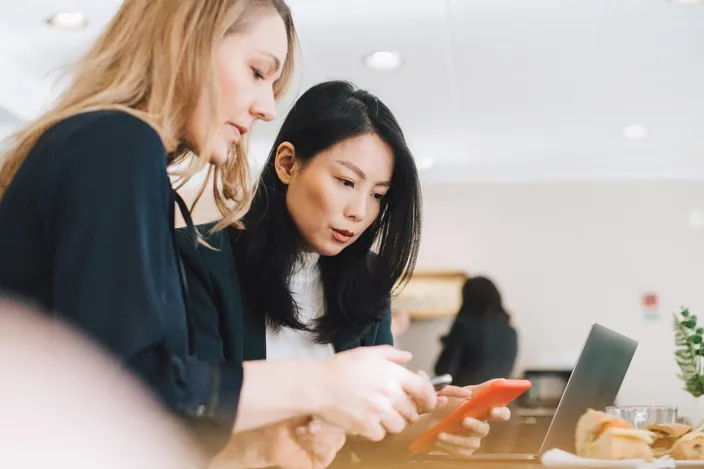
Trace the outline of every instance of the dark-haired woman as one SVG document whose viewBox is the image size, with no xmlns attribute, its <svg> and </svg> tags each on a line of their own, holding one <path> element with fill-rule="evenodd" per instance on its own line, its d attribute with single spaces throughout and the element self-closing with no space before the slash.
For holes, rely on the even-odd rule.
<svg viewBox="0 0 704 469">
<path fill-rule="evenodd" d="M 363 346 L 392 344 L 389 305 L 390 291 L 413 270 L 417 256 L 421 226 L 421 193 L 417 170 L 403 134 L 391 111 L 376 96 L 342 81 L 330 81 L 312 87 L 299 98 L 285 120 L 262 172 L 250 212 L 243 218 L 244 230 L 208 225 L 200 227 L 211 247 L 194 245 L 191 233 L 181 231 L 180 248 L 185 259 L 194 325 L 200 332 L 196 349 L 202 359 L 220 361 L 321 357 Z M 469 454 L 488 430 L 485 423 L 470 419 L 466 435 L 444 435 L 444 448 L 460 454 Z M 406 426 L 391 417 L 382 423 L 387 433 L 399 433 Z M 467 396 L 469 391 L 451 387 L 447 396 Z M 404 414 L 410 421 L 418 418 L 415 408 Z M 508 409 L 497 409 L 498 418 L 508 418 Z"/>
</svg>

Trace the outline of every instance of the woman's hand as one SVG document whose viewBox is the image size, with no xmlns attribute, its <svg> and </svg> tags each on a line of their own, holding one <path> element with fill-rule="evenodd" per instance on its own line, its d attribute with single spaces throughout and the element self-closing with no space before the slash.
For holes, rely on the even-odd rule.
<svg viewBox="0 0 704 469">
<path fill-rule="evenodd" d="M 324 422 L 312 421 L 308 418 L 296 418 L 255 430 L 234 435 L 225 449 L 213 459 L 209 469 L 255 469 L 274 466 L 284 469 L 323 469 L 329 466 L 345 442 L 345 435 L 342 430 Z"/>
<path fill-rule="evenodd" d="M 321 365 L 316 376 L 309 377 L 309 386 L 316 386 L 320 390 L 319 405 L 314 414 L 353 435 L 358 435 L 372 441 L 379 441 L 388 433 L 401 433 L 409 422 L 417 421 L 419 413 L 427 412 L 437 407 L 437 396 L 432 386 L 428 380 L 404 368 L 401 364 L 410 360 L 411 354 L 386 346 L 363 347 L 337 354 L 332 358 L 318 361 Z"/>
<path fill-rule="evenodd" d="M 436 445 L 436 449 L 460 456 L 471 456 L 480 446 L 482 439 L 488 435 L 490 427 L 488 423 L 472 418 L 466 418 L 463 422 L 463 426 L 468 432 L 456 435 L 444 433 L 439 435 Z M 439 404 L 433 413 L 433 417 L 442 418 L 447 415 L 463 402 L 496 380 L 491 380 L 479 385 L 464 387 L 448 386 L 439 391 Z M 511 413 L 505 406 L 491 409 L 490 420 L 506 421 L 510 419 Z"/>
<path fill-rule="evenodd" d="M 462 423 L 467 432 L 462 434 L 455 434 L 441 433 L 438 437 L 436 444 L 437 449 L 454 455 L 470 457 L 481 445 L 481 440 L 489 434 L 490 427 L 488 423 L 472 418 L 466 418 Z M 491 420 L 507 421 L 510 417 L 510 410 L 507 408 L 494 408 L 491 413 Z"/>
<path fill-rule="evenodd" d="M 455 404 L 453 408 L 460 403 L 472 396 L 472 393 L 475 386 L 460 387 L 451 385 L 447 385 L 437 392 L 437 398 L 435 407 L 429 410 L 437 415 L 442 409 L 446 408 L 452 399 Z M 421 370 L 416 373 L 426 380 L 430 381 L 429 375 Z M 483 383 L 482 386 L 492 382 L 488 381 L 487 383 Z"/>
</svg>

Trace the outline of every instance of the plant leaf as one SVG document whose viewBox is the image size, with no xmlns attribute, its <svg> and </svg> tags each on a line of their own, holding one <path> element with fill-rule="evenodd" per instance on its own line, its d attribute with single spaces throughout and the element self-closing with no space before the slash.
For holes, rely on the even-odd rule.
<svg viewBox="0 0 704 469">
<path fill-rule="evenodd" d="M 693 330 L 696 325 L 696 316 L 692 315 L 689 311 L 685 309 L 680 314 L 682 318 L 674 314 L 673 328 L 675 337 L 675 360 L 679 368 L 681 373 L 676 376 L 684 382 L 684 389 L 694 397 L 699 397 L 704 395 L 704 377 L 701 372 L 701 360 L 694 342 L 695 340 L 701 342 L 701 336 L 697 335 L 698 331 Z"/>
</svg>

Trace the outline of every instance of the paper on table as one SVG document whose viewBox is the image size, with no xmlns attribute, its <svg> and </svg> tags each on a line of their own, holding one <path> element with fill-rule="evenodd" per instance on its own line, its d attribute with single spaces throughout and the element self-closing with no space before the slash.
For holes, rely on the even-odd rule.
<svg viewBox="0 0 704 469">
<path fill-rule="evenodd" d="M 553 449 L 544 453 L 541 458 L 542 464 L 547 467 L 583 467 L 606 468 L 633 469 L 663 469 L 676 467 L 675 461 L 667 456 L 648 462 L 639 459 L 625 460 L 604 460 L 583 458 L 568 452 L 557 449 Z"/>
</svg>

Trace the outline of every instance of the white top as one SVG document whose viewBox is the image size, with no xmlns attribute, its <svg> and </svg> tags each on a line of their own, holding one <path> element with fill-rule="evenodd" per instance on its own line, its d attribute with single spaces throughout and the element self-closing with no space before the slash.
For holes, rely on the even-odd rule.
<svg viewBox="0 0 704 469">
<path fill-rule="evenodd" d="M 324 297 L 321 277 L 318 265 L 319 254 L 307 253 L 304 258 L 304 262 L 296 267 L 292 276 L 289 287 L 294 299 L 298 306 L 301 321 L 307 325 L 311 325 L 313 321 L 324 313 Z M 316 344 L 310 333 L 284 327 L 277 333 L 267 327 L 266 336 L 266 352 L 268 360 L 279 359 L 309 357 L 327 357 L 334 354 L 334 347 L 330 344 Z"/>
</svg>

